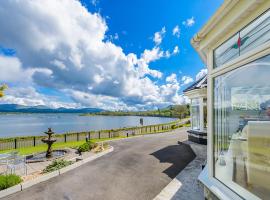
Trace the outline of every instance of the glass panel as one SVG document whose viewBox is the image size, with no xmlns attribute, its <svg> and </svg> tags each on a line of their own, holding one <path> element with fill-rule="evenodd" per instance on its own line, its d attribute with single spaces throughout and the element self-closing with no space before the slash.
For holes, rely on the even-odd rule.
<svg viewBox="0 0 270 200">
<path fill-rule="evenodd" d="M 270 40 L 270 10 L 269 10 L 263 14 L 253 21 L 239 32 L 225 42 L 220 46 L 214 50 L 214 68 L 221 66 L 229 61 L 234 59 L 243 54 L 257 47 Z"/>
<path fill-rule="evenodd" d="M 235 35 L 220 46 L 214 51 L 214 68 L 218 67 L 235 58 L 239 56 L 239 50 L 237 45 L 237 41 L 239 37 L 239 35 L 238 33 Z"/>
<path fill-rule="evenodd" d="M 270 11 L 268 11 L 256 20 L 246 27 L 240 32 L 241 41 L 240 54 L 242 54 L 248 51 L 252 50 L 252 48 L 254 48 L 270 40 Z"/>
<path fill-rule="evenodd" d="M 214 171 L 215 177 L 243 197 L 247 199 L 253 199 L 252 194 L 260 198 L 267 199 L 270 195 L 270 80 L 270 55 L 269 55 L 240 68 L 234 70 L 218 77 L 214 79 Z"/>
<path fill-rule="evenodd" d="M 195 98 L 196 99 L 192 99 L 191 102 L 191 118 L 192 130 L 199 130 L 200 128 L 200 114 L 199 110 L 200 108 L 199 103 L 199 99 Z"/>
</svg>

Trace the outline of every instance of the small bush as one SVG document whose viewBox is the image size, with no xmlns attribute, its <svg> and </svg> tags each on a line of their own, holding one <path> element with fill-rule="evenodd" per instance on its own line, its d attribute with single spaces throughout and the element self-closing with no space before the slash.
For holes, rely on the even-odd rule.
<svg viewBox="0 0 270 200">
<path fill-rule="evenodd" d="M 81 152 L 85 152 L 89 151 L 94 148 L 98 146 L 98 144 L 96 143 L 91 142 L 87 142 L 83 144 L 78 147 L 78 151 Z"/>
<path fill-rule="evenodd" d="M 55 171 L 67 166 L 72 164 L 72 161 L 67 161 L 62 159 L 60 160 L 55 160 L 50 164 L 43 170 L 43 173 L 47 173 Z"/>
<path fill-rule="evenodd" d="M 0 190 L 3 190 L 18 184 L 22 182 L 22 178 L 21 180 L 20 176 L 14 174 L 11 174 L 7 175 L 0 175 Z"/>
</svg>

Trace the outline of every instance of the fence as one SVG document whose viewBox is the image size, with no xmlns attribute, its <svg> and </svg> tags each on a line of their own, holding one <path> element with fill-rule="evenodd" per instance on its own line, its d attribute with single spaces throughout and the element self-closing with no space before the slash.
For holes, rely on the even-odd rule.
<svg viewBox="0 0 270 200">
<path fill-rule="evenodd" d="M 108 138 L 125 137 L 129 137 L 137 135 L 149 134 L 169 131 L 178 127 L 188 122 L 186 121 L 180 121 L 179 120 L 165 124 L 151 125 L 148 126 L 134 127 L 122 129 L 102 130 L 98 131 L 80 132 L 73 133 L 57 134 L 53 135 L 57 139 L 56 143 L 64 143 L 74 141 L 82 141 L 87 139 L 85 138 L 92 139 L 101 139 Z M 19 148 L 35 146 L 44 145 L 44 143 L 40 140 L 46 136 L 31 136 L 29 137 L 4 138 L 0 139 L 0 150 L 18 149 Z"/>
</svg>

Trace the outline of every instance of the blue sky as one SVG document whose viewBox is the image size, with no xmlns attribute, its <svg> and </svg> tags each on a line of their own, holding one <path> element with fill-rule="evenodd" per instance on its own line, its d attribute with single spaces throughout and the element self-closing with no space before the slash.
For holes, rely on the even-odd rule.
<svg viewBox="0 0 270 200">
<path fill-rule="evenodd" d="M 202 27 L 221 4 L 221 0 L 211 1 L 199 0 L 189 1 L 169 0 L 146 0 L 129 1 L 119 0 L 110 1 L 102 0 L 83 0 L 79 2 L 74 0 L 60 1 L 52 1 L 44 3 L 40 0 L 33 2 L 20 0 L 16 2 L 8 1 L 0 1 L 0 38 L 4 38 L 0 43 L 0 66 L 2 70 L 0 77 L 0 83 L 7 83 L 9 87 L 6 97 L 0 103 L 16 103 L 26 105 L 46 105 L 52 107 L 100 107 L 106 109 L 135 110 L 154 109 L 172 104 L 181 104 L 189 101 L 181 94 L 183 89 L 196 80 L 196 75 L 205 73 L 205 66 L 191 45 L 190 40 L 195 33 Z"/>
</svg>

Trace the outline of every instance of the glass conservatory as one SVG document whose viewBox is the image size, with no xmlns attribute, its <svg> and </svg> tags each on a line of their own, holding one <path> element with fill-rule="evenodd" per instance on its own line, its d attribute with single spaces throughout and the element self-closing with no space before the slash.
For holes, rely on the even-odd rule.
<svg viewBox="0 0 270 200">
<path fill-rule="evenodd" d="M 205 194 L 206 198 L 217 197 L 221 199 L 269 199 L 270 195 L 270 76 L 270 1 L 251 1 L 226 1 L 205 26 L 192 40 L 192 44 L 199 53 L 202 58 L 208 65 L 208 89 L 207 93 L 208 101 L 208 151 L 207 166 L 202 172 L 199 177 L 200 182 L 205 186 Z"/>
<path fill-rule="evenodd" d="M 191 123 L 191 130 L 188 131 L 188 136 L 189 140 L 195 142 L 203 144 L 207 144 L 207 131 L 206 133 L 207 125 L 207 111 L 206 107 L 207 99 L 207 94 L 206 90 L 207 82 L 207 76 L 205 76 L 200 79 L 184 90 L 184 94 L 190 99 L 190 111 L 191 119 L 190 117 Z"/>
</svg>

